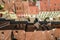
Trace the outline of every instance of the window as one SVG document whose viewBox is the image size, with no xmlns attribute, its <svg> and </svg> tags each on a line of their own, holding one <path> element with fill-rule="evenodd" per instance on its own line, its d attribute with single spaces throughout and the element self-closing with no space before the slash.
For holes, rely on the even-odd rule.
<svg viewBox="0 0 60 40">
<path fill-rule="evenodd" d="M 55 6 L 57 5 L 55 4 L 54 4 Z"/>
<path fill-rule="evenodd" d="M 18 8 L 21 9 L 21 8 L 22 7 Z"/>
<path fill-rule="evenodd" d="M 18 7 L 15 8 L 18 10 Z"/>
<path fill-rule="evenodd" d="M 51 12 L 51 9 L 50 10 Z"/>
<path fill-rule="evenodd" d="M 55 9 L 54 10 L 55 12 Z"/>
<path fill-rule="evenodd" d="M 59 8 L 58 11 L 60 10 Z"/>
</svg>

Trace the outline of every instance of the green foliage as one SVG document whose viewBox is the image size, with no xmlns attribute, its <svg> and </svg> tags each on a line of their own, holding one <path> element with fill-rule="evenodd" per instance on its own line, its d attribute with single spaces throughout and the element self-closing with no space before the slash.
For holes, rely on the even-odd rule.
<svg viewBox="0 0 60 40">
<path fill-rule="evenodd" d="M 33 2 L 36 2 L 36 0 L 33 0 Z"/>
<path fill-rule="evenodd" d="M 0 10 L 4 9 L 3 8 L 0 4 Z"/>
</svg>

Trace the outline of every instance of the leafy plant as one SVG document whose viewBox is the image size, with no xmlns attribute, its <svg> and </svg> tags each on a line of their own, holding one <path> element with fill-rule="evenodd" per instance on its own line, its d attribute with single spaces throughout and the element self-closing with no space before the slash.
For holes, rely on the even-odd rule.
<svg viewBox="0 0 60 40">
<path fill-rule="evenodd" d="M 33 0 L 33 2 L 36 2 L 36 0 Z"/>
<path fill-rule="evenodd" d="M 3 5 L 0 5 L 0 10 L 2 10 L 4 8 Z"/>
</svg>

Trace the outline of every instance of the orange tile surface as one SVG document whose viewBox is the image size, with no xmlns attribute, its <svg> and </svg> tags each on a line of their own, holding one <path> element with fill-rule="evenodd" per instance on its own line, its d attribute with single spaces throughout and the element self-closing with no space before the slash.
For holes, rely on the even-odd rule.
<svg viewBox="0 0 60 40">
<path fill-rule="evenodd" d="M 41 10 L 46 11 L 44 10 L 48 10 L 51 9 L 49 10 L 54 11 L 55 8 L 56 12 L 59 8 L 60 10 L 59 6 L 60 8 L 59 3 L 60 5 L 60 0 L 55 1 L 57 0 L 50 0 L 50 2 L 47 1 L 49 0 L 44 0 L 46 1 L 43 0 L 39 2 L 41 3 L 40 4 Z M 50 5 L 47 4 L 50 3 Z"/>
<path fill-rule="evenodd" d="M 14 30 L 13 32 L 16 39 L 19 40 L 25 40 L 25 31 L 23 30 Z M 16 31 L 17 31 L 17 32 L 16 33 Z"/>
<path fill-rule="evenodd" d="M 0 40 L 11 40 L 11 30 L 0 30 Z M 2 34 L 3 31 L 4 34 Z"/>
</svg>

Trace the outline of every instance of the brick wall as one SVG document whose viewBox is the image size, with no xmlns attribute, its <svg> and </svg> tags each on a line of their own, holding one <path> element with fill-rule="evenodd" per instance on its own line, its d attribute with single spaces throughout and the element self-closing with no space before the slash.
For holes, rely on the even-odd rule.
<svg viewBox="0 0 60 40">
<path fill-rule="evenodd" d="M 60 10 L 59 6 L 60 8 L 60 1 L 59 3 L 60 0 L 50 0 L 50 1 L 49 3 L 48 0 L 43 1 L 45 0 L 41 0 L 40 2 L 41 10 L 45 11 L 46 9 L 46 11 L 49 10 L 53 11 L 56 10 L 56 12 L 59 8 Z M 50 6 L 49 4 L 50 3 Z"/>
</svg>

